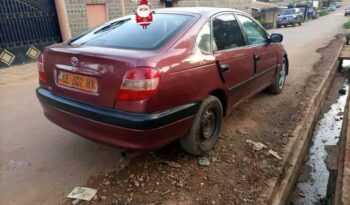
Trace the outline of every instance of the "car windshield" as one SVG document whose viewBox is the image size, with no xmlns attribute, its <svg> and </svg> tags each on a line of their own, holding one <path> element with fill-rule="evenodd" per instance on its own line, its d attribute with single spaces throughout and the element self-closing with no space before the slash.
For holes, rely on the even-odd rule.
<svg viewBox="0 0 350 205">
<path fill-rule="evenodd" d="M 282 11 L 282 15 L 288 15 L 295 14 L 295 10 L 293 9 L 287 9 Z"/>
<path fill-rule="evenodd" d="M 193 16 L 176 14 L 153 14 L 153 22 L 145 29 L 141 26 L 137 24 L 134 16 L 127 16 L 99 27 L 70 41 L 69 43 L 75 45 L 84 45 L 131 49 L 145 49 L 147 50 L 154 49 L 162 45 L 186 25 Z"/>
</svg>

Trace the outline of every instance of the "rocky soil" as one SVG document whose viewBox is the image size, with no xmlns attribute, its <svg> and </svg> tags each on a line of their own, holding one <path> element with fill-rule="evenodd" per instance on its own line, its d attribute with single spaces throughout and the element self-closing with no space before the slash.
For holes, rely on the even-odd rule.
<svg viewBox="0 0 350 205">
<path fill-rule="evenodd" d="M 129 157 L 129 152 L 125 158 L 125 163 L 120 170 L 91 177 L 85 186 L 98 189 L 97 195 L 91 202 L 81 201 L 77 204 L 123 204 L 151 205 L 196 204 L 200 205 L 209 204 L 256 204 L 261 192 L 269 186 L 268 180 L 275 179 L 281 175 L 285 166 L 283 158 L 278 158 L 283 149 L 288 143 L 292 133 L 306 106 L 307 100 L 315 91 L 335 57 L 336 52 L 343 42 L 339 37 L 329 43 L 327 47 L 317 50 L 322 56 L 320 62 L 314 66 L 314 75 L 310 78 L 302 91 L 295 91 L 288 80 L 284 91 L 281 95 L 276 96 L 263 92 L 239 105 L 230 115 L 226 117 L 219 141 L 214 150 L 207 157 L 210 163 L 206 166 L 199 165 L 199 158 L 190 156 L 181 151 L 176 143 L 154 152 L 147 152 L 139 154 L 135 157 Z M 68 199 L 62 204 L 72 204 L 72 200 Z M 257 141 L 266 146 L 254 146 Z M 289 72 L 293 72 L 292 66 Z"/>
</svg>

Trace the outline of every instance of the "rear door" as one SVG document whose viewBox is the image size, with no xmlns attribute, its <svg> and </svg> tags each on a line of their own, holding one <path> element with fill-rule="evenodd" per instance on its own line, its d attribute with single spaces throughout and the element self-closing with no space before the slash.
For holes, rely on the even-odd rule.
<svg viewBox="0 0 350 205">
<path fill-rule="evenodd" d="M 248 42 L 251 47 L 253 52 L 254 66 L 254 78 L 256 89 L 261 89 L 272 83 L 273 77 L 276 70 L 277 64 L 277 56 L 276 45 L 273 43 L 269 43 L 268 36 L 264 29 L 253 20 L 251 18 L 241 14 L 237 14 L 237 17 L 241 24 L 245 35 Z"/>
<path fill-rule="evenodd" d="M 249 81 L 253 78 L 254 74 L 253 56 L 251 48 L 247 44 L 239 24 L 233 13 L 223 13 L 225 14 L 220 14 L 212 18 L 212 32 L 213 38 L 212 46 L 219 70 L 225 83 L 230 95 L 230 102 L 234 105 L 238 103 L 248 96 L 253 92 Z"/>
</svg>

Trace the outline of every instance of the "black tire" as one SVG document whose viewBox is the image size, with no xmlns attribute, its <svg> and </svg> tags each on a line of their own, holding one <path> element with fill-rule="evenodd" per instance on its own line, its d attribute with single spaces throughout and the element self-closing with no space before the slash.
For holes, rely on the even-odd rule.
<svg viewBox="0 0 350 205">
<path fill-rule="evenodd" d="M 285 83 L 287 72 L 287 60 L 284 58 L 282 61 L 280 66 L 278 70 L 277 71 L 273 84 L 268 88 L 268 92 L 275 94 L 280 94 L 283 89 Z M 281 80 L 281 77 L 283 77 L 283 80 Z"/>
<path fill-rule="evenodd" d="M 297 23 L 295 22 L 291 25 L 294 27 L 296 27 Z"/>
<path fill-rule="evenodd" d="M 277 25 L 277 28 L 281 28 L 281 25 Z"/>
<path fill-rule="evenodd" d="M 221 103 L 219 99 L 214 96 L 208 96 L 202 103 L 196 115 L 192 126 L 189 132 L 185 137 L 180 140 L 180 144 L 183 149 L 188 153 L 196 156 L 200 156 L 207 155 L 211 151 L 218 140 L 221 128 L 223 117 L 223 108 Z M 205 131 L 209 131 L 210 135 L 208 136 L 205 134 L 209 134 Z M 213 120 L 213 114 L 215 118 Z M 208 130 L 208 127 L 212 128 Z"/>
<path fill-rule="evenodd" d="M 302 25 L 302 21 L 300 21 L 299 24 L 300 27 Z"/>
</svg>

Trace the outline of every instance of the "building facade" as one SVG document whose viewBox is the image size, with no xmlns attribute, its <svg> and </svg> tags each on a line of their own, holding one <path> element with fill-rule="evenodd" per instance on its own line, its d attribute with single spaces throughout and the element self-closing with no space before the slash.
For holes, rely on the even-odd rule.
<svg viewBox="0 0 350 205">
<path fill-rule="evenodd" d="M 69 39 L 69 38 L 87 30 L 88 29 L 106 21 L 131 13 L 137 8 L 138 4 L 133 0 L 55 0 L 56 4 L 60 25 L 63 40 Z M 168 0 L 149 0 L 152 9 L 167 7 L 167 2 L 171 2 L 171 5 L 175 7 L 195 7 L 199 6 L 204 7 L 224 7 L 233 8 L 247 12 L 251 12 L 251 4 L 252 0 L 175 0 L 172 1 Z"/>
</svg>

